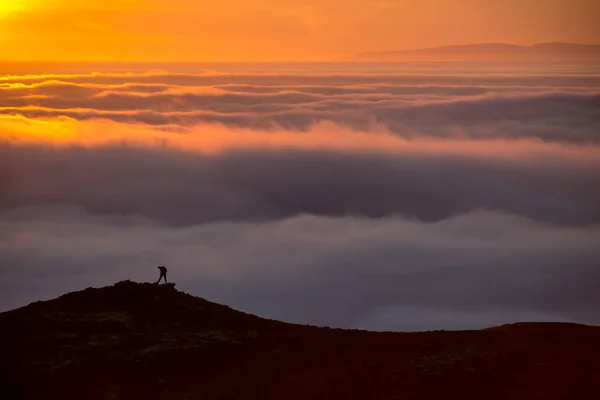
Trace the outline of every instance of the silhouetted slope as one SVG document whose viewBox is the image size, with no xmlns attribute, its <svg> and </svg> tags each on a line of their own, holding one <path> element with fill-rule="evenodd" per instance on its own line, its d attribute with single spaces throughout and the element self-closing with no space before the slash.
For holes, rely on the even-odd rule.
<svg viewBox="0 0 600 400">
<path fill-rule="evenodd" d="M 267 320 L 176 291 L 174 287 L 122 282 L 114 286 L 71 293 L 47 302 L 38 302 L 14 311 L 0 314 L 0 356 L 1 398 L 52 399 L 416 399 L 427 398 L 462 399 L 510 399 L 520 398 L 547 399 L 600 398 L 600 328 L 569 324 L 542 323 L 510 325 L 479 331 L 404 333 L 382 333 L 309 327 Z"/>
</svg>

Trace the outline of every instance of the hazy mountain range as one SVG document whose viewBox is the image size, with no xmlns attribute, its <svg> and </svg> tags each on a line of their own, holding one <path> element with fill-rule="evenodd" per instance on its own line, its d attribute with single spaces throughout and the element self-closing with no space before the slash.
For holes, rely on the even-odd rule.
<svg viewBox="0 0 600 400">
<path fill-rule="evenodd" d="M 484 43 L 482 44 L 474 44 L 447 46 L 400 51 L 379 51 L 360 53 L 346 58 L 347 61 L 600 61 L 600 45 L 561 43 L 541 43 L 530 46 L 522 46 L 500 43 Z"/>
</svg>

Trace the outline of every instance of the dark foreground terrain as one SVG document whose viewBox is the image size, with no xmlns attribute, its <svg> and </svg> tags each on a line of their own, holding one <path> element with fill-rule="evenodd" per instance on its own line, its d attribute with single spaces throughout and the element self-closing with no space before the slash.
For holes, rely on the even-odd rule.
<svg viewBox="0 0 600 400">
<path fill-rule="evenodd" d="M 174 287 L 126 282 L 107 287 L 66 294 L 54 300 L 34 303 L 20 309 L 0 314 L 0 399 L 384 399 L 600 399 L 600 328 L 569 324 L 547 323 L 524 323 L 477 331 L 443 331 L 416 333 L 380 333 L 299 326 L 263 319 L 176 291 Z"/>
</svg>

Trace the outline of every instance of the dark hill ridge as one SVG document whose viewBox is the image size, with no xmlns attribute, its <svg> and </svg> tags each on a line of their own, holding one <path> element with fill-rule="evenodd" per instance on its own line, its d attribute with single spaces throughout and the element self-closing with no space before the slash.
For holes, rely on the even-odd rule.
<svg viewBox="0 0 600 400">
<path fill-rule="evenodd" d="M 113 286 L 70 293 L 50 301 L 34 303 L 16 310 L 0 314 L 0 398 L 47 399 L 426 399 L 571 399 L 600 398 L 600 328 L 572 324 L 544 323 L 513 324 L 479 331 L 442 331 L 415 333 L 384 333 L 311 327 L 267 320 L 179 292 L 172 286 L 134 283 L 126 281 Z"/>
</svg>

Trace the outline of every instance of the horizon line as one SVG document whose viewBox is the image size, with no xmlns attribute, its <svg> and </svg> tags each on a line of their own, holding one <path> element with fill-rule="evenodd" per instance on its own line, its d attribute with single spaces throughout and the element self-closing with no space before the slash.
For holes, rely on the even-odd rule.
<svg viewBox="0 0 600 400">
<path fill-rule="evenodd" d="M 329 63 L 333 62 L 338 63 L 357 63 L 376 62 L 365 60 L 348 60 L 346 58 L 364 54 L 379 53 L 407 52 L 425 50 L 431 50 L 443 48 L 468 46 L 487 45 L 506 45 L 525 48 L 531 48 L 543 44 L 560 44 L 586 46 L 600 46 L 600 42 L 596 43 L 584 43 L 553 41 L 544 41 L 535 43 L 528 45 L 523 45 L 506 42 L 480 42 L 462 43 L 424 47 L 399 49 L 378 49 L 359 51 L 352 53 L 348 53 L 332 55 L 325 57 L 316 57 L 312 59 L 222 59 L 196 60 L 120 60 L 116 59 L 92 60 L 85 60 L 75 59 L 71 60 L 49 59 L 31 59 L 9 60 L 0 59 L 0 64 L 6 64 L 10 63 L 14 64 L 69 63 L 98 63 L 127 64 L 144 63 L 167 64 L 199 64 L 203 63 L 210 64 L 220 64 L 243 63 L 255 64 L 262 63 Z M 395 63 L 410 62 L 436 62 L 436 60 L 431 60 L 391 61 L 383 61 L 385 62 Z M 472 60 L 438 60 L 441 62 L 475 62 Z"/>
</svg>

